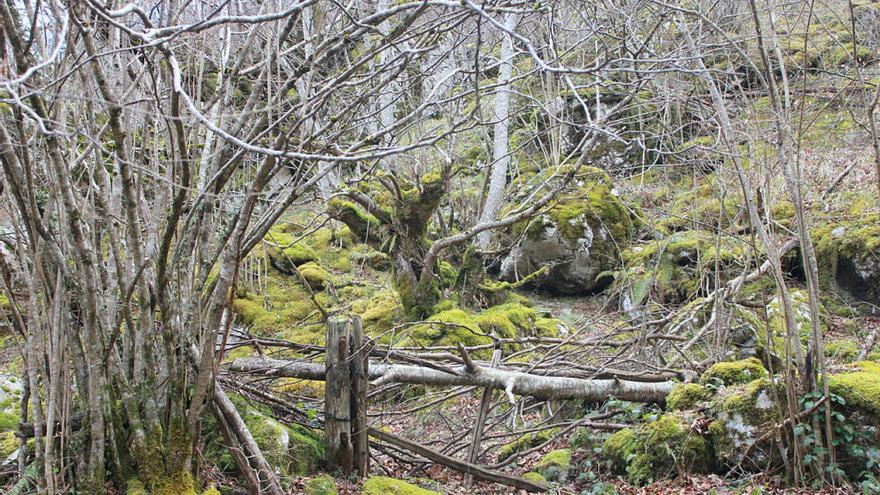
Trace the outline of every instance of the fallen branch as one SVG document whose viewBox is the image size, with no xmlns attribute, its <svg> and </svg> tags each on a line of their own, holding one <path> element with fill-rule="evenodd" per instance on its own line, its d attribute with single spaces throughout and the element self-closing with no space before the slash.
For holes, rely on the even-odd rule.
<svg viewBox="0 0 880 495">
<path fill-rule="evenodd" d="M 369 363 L 369 378 L 374 381 L 372 387 L 392 382 L 436 386 L 462 386 L 467 385 L 505 390 L 509 397 L 513 394 L 547 400 L 573 399 L 604 400 L 610 397 L 633 402 L 659 402 L 665 399 L 673 385 L 673 381 L 653 382 L 641 382 L 613 379 L 584 379 L 565 377 L 544 376 L 505 369 L 492 369 L 474 365 L 476 370 L 469 372 L 465 366 L 449 366 L 449 372 L 418 366 L 391 364 Z M 325 369 L 324 364 L 266 358 L 241 358 L 235 360 L 229 369 L 234 372 L 258 374 L 267 377 L 287 377 L 314 380 L 325 380 Z"/>
<path fill-rule="evenodd" d="M 422 445 L 392 434 L 373 428 L 369 428 L 369 435 L 378 440 L 417 454 L 435 463 L 444 465 L 455 470 L 483 480 L 502 484 L 531 492 L 543 492 L 547 490 L 546 485 L 528 480 L 524 478 L 484 468 L 472 463 L 453 458 Z"/>
</svg>

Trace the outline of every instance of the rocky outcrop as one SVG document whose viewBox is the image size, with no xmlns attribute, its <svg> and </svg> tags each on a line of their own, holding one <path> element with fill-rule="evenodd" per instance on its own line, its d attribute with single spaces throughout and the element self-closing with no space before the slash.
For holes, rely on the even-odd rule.
<svg viewBox="0 0 880 495">
<path fill-rule="evenodd" d="M 599 292 L 612 282 L 612 272 L 619 264 L 621 246 L 626 245 L 633 235 L 634 224 L 629 211 L 619 198 L 608 175 L 599 169 L 587 167 L 578 174 L 576 191 L 564 197 L 545 213 L 527 222 L 517 224 L 509 234 L 515 243 L 500 264 L 500 279 L 507 281 L 521 280 L 545 266 L 549 267 L 545 275 L 531 284 L 539 288 L 562 294 L 586 294 Z"/>
</svg>

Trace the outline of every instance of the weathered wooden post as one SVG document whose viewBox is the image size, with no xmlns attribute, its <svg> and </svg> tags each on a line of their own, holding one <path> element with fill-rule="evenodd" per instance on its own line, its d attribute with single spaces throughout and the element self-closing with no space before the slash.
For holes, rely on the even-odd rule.
<svg viewBox="0 0 880 495">
<path fill-rule="evenodd" d="M 471 444 L 469 448 L 468 457 L 469 462 L 476 464 L 479 456 L 480 449 L 484 426 L 491 402 L 493 389 L 487 387 L 483 392 L 481 403 L 476 423 L 474 427 L 473 435 Z M 500 363 L 502 351 L 499 348 L 493 351 L 490 367 L 495 368 Z M 465 477 L 465 486 L 470 487 L 473 481 L 473 477 L 469 472 Z"/>
<path fill-rule="evenodd" d="M 354 466 L 358 474 L 363 477 L 368 475 L 369 467 L 369 450 L 367 412 L 368 410 L 367 395 L 369 379 L 368 370 L 372 342 L 364 336 L 360 317 L 356 315 L 352 317 L 351 350 L 351 412 L 350 416 L 352 420 L 351 429 L 353 439 L 354 455 Z"/>
<path fill-rule="evenodd" d="M 347 318 L 333 317 L 327 323 L 325 360 L 326 372 L 325 399 L 325 457 L 326 467 L 329 472 L 341 471 L 344 476 L 352 473 L 353 451 L 351 439 L 351 380 L 349 362 L 349 322 Z"/>
</svg>

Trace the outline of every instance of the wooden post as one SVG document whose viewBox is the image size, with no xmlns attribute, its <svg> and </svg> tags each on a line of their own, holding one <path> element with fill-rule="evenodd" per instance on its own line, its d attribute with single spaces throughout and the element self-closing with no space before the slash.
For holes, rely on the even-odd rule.
<svg viewBox="0 0 880 495">
<path fill-rule="evenodd" d="M 351 413 L 352 423 L 351 427 L 354 459 L 354 466 L 359 476 L 364 477 L 369 474 L 369 446 L 367 413 L 368 409 L 367 395 L 369 379 L 368 371 L 370 350 L 373 343 L 364 337 L 360 316 L 354 315 L 352 319 L 351 352 Z"/>
<path fill-rule="evenodd" d="M 475 465 L 479 454 L 483 430 L 491 401 L 493 389 L 487 388 L 484 389 L 480 407 L 476 423 L 474 429 L 472 440 L 468 454 L 468 461 Z M 493 353 L 490 366 L 492 368 L 496 367 L 500 361 L 502 350 L 496 349 Z M 471 487 L 473 480 L 473 476 L 468 472 L 465 477 L 465 487 Z"/>
<path fill-rule="evenodd" d="M 349 363 L 349 327 L 347 318 L 333 317 L 327 323 L 325 360 L 326 372 L 325 401 L 325 459 L 327 471 L 332 472 L 339 470 L 346 476 L 352 473 L 353 453 L 351 439 L 350 399 L 351 393 Z"/>
</svg>

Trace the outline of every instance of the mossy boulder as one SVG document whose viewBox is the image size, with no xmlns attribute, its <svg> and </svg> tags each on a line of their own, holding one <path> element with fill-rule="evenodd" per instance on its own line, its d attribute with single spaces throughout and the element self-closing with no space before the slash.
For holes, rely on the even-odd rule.
<svg viewBox="0 0 880 495">
<path fill-rule="evenodd" d="M 619 247 L 626 245 L 634 234 L 635 226 L 629 211 L 618 196 L 608 175 L 599 169 L 586 167 L 578 171 L 573 192 L 564 195 L 546 212 L 528 221 L 515 225 L 510 233 L 511 237 L 520 240 L 500 263 L 500 279 L 507 281 L 518 281 L 547 265 L 551 266 L 546 275 L 533 281 L 531 285 L 563 294 L 577 294 L 594 293 L 606 287 L 612 280 L 609 272 L 619 265 Z"/>
<path fill-rule="evenodd" d="M 780 385 L 767 378 L 760 378 L 745 384 L 725 389 L 715 406 L 716 418 L 709 426 L 709 430 L 715 450 L 718 464 L 731 467 L 739 463 L 746 469 L 761 470 L 767 468 L 776 458 L 770 449 L 753 449 L 747 459 L 743 459 L 746 450 L 753 442 L 776 424 L 778 406 L 777 399 L 784 392 Z"/>
<path fill-rule="evenodd" d="M 840 396 L 845 400 L 847 408 L 859 410 L 875 417 L 880 416 L 880 363 L 869 361 L 862 361 L 854 364 L 852 371 L 835 374 L 830 377 L 829 386 L 831 393 Z"/>
<path fill-rule="evenodd" d="M 319 468 L 323 452 L 323 440 L 320 433 L 300 425 L 291 426 L 283 424 L 271 417 L 264 408 L 251 405 L 242 397 L 232 394 L 230 397 L 255 440 L 269 463 L 286 476 L 298 476 L 311 474 Z M 223 439 L 218 435 L 208 433 L 206 440 L 206 457 L 215 457 L 211 460 L 222 468 L 235 469 L 234 465 L 228 457 L 226 449 L 222 445 Z"/>
<path fill-rule="evenodd" d="M 641 485 L 681 473 L 691 472 L 698 473 L 707 472 L 713 468 L 712 458 L 708 443 L 700 433 L 691 429 L 689 418 L 675 413 L 666 413 L 654 421 L 641 424 L 635 428 L 621 430 L 610 436 L 604 443 L 603 452 L 617 472 L 626 474 L 630 482 Z"/>
<path fill-rule="evenodd" d="M 531 471 L 523 474 L 523 478 L 530 481 L 542 484 L 547 485 L 547 481 L 542 474 L 537 472 Z"/>
<path fill-rule="evenodd" d="M 318 260 L 318 254 L 310 247 L 303 244 L 294 244 L 286 248 L 274 248 L 267 250 L 274 267 L 280 271 L 287 274 L 292 274 L 294 269 L 299 266 L 308 262 L 314 262 Z"/>
<path fill-rule="evenodd" d="M 680 383 L 675 384 L 667 397 L 666 404 L 668 410 L 677 411 L 693 409 L 712 398 L 712 392 L 702 385 L 691 383 Z"/>
<path fill-rule="evenodd" d="M 691 300 L 703 290 L 704 284 L 713 285 L 716 264 L 722 268 L 720 274 L 723 282 L 741 273 L 741 264 L 744 257 L 744 244 L 734 237 L 718 237 L 709 232 L 697 230 L 686 230 L 630 247 L 621 254 L 627 271 L 624 277 L 619 277 L 618 284 L 626 284 L 628 306 L 639 306 L 649 301 L 676 304 Z"/>
<path fill-rule="evenodd" d="M 701 383 L 706 384 L 714 383 L 729 386 L 739 384 L 747 383 L 760 378 L 766 378 L 768 374 L 761 361 L 756 358 L 749 358 L 741 360 L 716 363 L 703 373 L 701 377 Z"/>
<path fill-rule="evenodd" d="M 363 266 L 382 271 L 387 270 L 391 267 L 391 259 L 387 254 L 377 250 L 368 245 L 364 244 L 354 247 L 348 251 L 348 259 L 354 264 L 358 266 Z"/>
<path fill-rule="evenodd" d="M 809 340 L 811 333 L 811 319 L 808 293 L 803 290 L 796 289 L 789 292 L 796 330 L 794 330 L 804 344 Z M 767 314 L 770 328 L 773 333 L 773 337 L 783 337 L 786 333 L 786 327 L 782 299 L 778 295 L 773 297 L 767 306 Z M 823 320 L 818 323 L 823 331 L 826 326 Z M 820 307 L 820 315 L 824 312 L 824 308 Z"/>
<path fill-rule="evenodd" d="M 308 262 L 296 267 L 299 274 L 309 287 L 311 290 L 323 290 L 327 285 L 333 281 L 333 276 L 322 266 L 318 263 L 314 262 Z"/>
<path fill-rule="evenodd" d="M 571 466 L 572 457 L 571 450 L 567 449 L 559 449 L 550 452 L 543 456 L 541 460 L 535 465 L 535 469 L 548 481 L 560 482 L 564 482 L 568 477 Z"/>
<path fill-rule="evenodd" d="M 526 434 L 514 441 L 504 445 L 498 450 L 497 459 L 498 462 L 503 462 L 519 452 L 523 452 L 543 444 L 552 438 L 559 431 L 555 428 Z"/>
<path fill-rule="evenodd" d="M 393 478 L 381 476 L 371 476 L 363 485 L 361 492 L 364 495 L 441 495 L 440 492 L 425 489 L 405 481 Z"/>
<path fill-rule="evenodd" d="M 333 477 L 327 474 L 322 474 L 324 475 L 309 479 L 305 484 L 304 491 L 305 495 L 337 495 L 338 493 L 336 483 Z"/>
<path fill-rule="evenodd" d="M 455 308 L 442 311 L 428 318 L 425 322 L 411 327 L 408 332 L 409 338 L 419 345 L 432 346 L 454 346 L 458 343 L 468 346 L 491 344 L 492 340 L 488 333 L 481 329 L 477 321 L 472 314 L 462 309 Z"/>
<path fill-rule="evenodd" d="M 855 195 L 838 198 L 838 202 L 850 205 L 846 210 L 831 213 L 812 233 L 815 244 L 821 284 L 825 287 L 836 289 L 857 300 L 880 306 L 880 210 L 875 195 L 870 193 Z"/>
<path fill-rule="evenodd" d="M 320 315 L 314 302 L 308 292 L 295 278 L 282 275 L 275 274 L 267 280 L 268 288 L 260 295 L 249 293 L 240 294 L 233 301 L 237 323 L 249 327 L 251 331 L 259 335 L 278 334 L 296 328 L 301 328 L 304 323 L 316 321 Z"/>
</svg>

